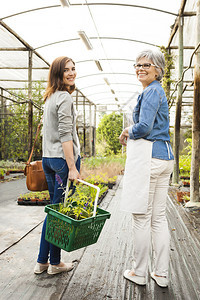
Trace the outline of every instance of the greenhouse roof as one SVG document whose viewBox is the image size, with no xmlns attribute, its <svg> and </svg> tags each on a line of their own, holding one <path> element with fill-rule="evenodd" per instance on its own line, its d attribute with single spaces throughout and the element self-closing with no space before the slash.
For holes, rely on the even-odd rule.
<svg viewBox="0 0 200 300">
<path fill-rule="evenodd" d="M 99 106 L 109 106 L 113 110 L 123 107 L 141 91 L 141 87 L 136 78 L 133 66 L 137 52 L 146 49 L 156 49 L 160 46 L 167 46 L 172 28 L 179 11 L 181 0 L 177 1 L 171 0 L 166 1 L 154 0 L 150 1 L 146 0 L 108 1 L 72 0 L 68 1 L 51 0 L 17 1 L 11 0 L 3 3 L 0 14 L 1 21 L 0 34 L 0 88 L 16 90 L 27 87 L 28 77 L 29 55 L 33 54 L 32 67 L 32 81 L 46 81 L 50 63 L 57 57 L 65 55 L 72 58 L 76 62 L 77 75 L 76 86 L 90 101 Z M 62 7 L 61 2 L 64 2 L 67 7 Z"/>
</svg>

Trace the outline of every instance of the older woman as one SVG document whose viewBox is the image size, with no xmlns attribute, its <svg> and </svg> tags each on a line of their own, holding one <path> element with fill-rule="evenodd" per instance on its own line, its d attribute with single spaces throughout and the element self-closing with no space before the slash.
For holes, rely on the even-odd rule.
<svg viewBox="0 0 200 300">
<path fill-rule="evenodd" d="M 119 138 L 122 145 L 127 145 L 127 156 L 124 179 L 121 205 L 121 209 L 132 213 L 133 217 L 134 257 L 134 265 L 132 269 L 125 271 L 124 277 L 129 280 L 140 285 L 145 285 L 148 268 L 148 260 L 151 242 L 152 238 L 154 257 L 154 268 L 151 276 L 159 286 L 166 287 L 168 283 L 169 247 L 170 239 L 166 214 L 166 201 L 170 175 L 173 169 L 173 162 L 174 158 L 170 144 L 168 106 L 165 94 L 160 82 L 164 73 L 165 60 L 162 52 L 154 52 L 149 50 L 141 52 L 137 57 L 135 66 L 136 75 L 143 87 L 143 92 L 139 95 L 136 107 L 133 112 L 133 117 L 134 125 L 124 129 Z"/>
</svg>

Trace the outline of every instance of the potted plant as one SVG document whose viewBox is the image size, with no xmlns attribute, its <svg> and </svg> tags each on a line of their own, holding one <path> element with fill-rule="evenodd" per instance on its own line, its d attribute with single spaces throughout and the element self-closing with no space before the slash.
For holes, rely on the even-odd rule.
<svg viewBox="0 0 200 300">
<path fill-rule="evenodd" d="M 177 196 L 177 201 L 181 203 L 185 202 L 184 201 L 183 197 L 186 195 L 189 196 L 190 194 L 190 192 L 184 191 L 178 191 L 176 192 Z"/>
<path fill-rule="evenodd" d="M 190 187 L 190 180 L 186 179 L 184 180 L 182 180 L 183 186 L 186 187 Z"/>
<path fill-rule="evenodd" d="M 100 191 L 98 201 L 98 206 L 100 204 L 108 192 L 109 187 L 107 186 L 102 185 L 98 185 L 100 189 Z"/>
<path fill-rule="evenodd" d="M 40 192 L 39 199 L 39 201 L 43 200 L 42 201 L 44 205 L 50 204 L 50 198 L 49 191 L 48 190 Z"/>
<path fill-rule="evenodd" d="M 112 189 L 116 182 L 117 176 L 114 176 L 109 178 L 107 174 L 108 173 L 101 173 L 97 175 L 90 175 L 85 179 L 86 181 L 96 185 L 102 184 L 100 185 L 106 185 L 111 189 Z"/>
<path fill-rule="evenodd" d="M 2 168 L 0 168 L 0 179 L 4 179 L 4 169 Z"/>
<path fill-rule="evenodd" d="M 36 205 L 37 203 L 37 197 L 35 192 L 32 192 L 28 195 L 30 195 L 30 205 Z"/>
<path fill-rule="evenodd" d="M 10 174 L 9 170 L 5 169 L 4 171 L 6 176 L 10 175 Z"/>
<path fill-rule="evenodd" d="M 190 178 L 190 174 L 188 173 L 184 173 L 186 174 L 180 175 L 180 179 L 187 180 L 191 179 Z"/>
<path fill-rule="evenodd" d="M 184 202 L 186 202 L 190 201 L 190 195 L 185 194 L 183 197 Z"/>
<path fill-rule="evenodd" d="M 108 186 L 111 190 L 113 187 L 116 183 L 117 176 L 115 176 L 111 178 L 108 178 Z"/>
<path fill-rule="evenodd" d="M 24 200 L 23 199 L 23 195 L 22 194 L 18 197 L 17 201 L 18 205 L 22 205 Z"/>
<path fill-rule="evenodd" d="M 49 193 L 48 191 L 45 191 L 41 192 L 31 192 L 23 194 L 20 195 L 17 200 L 18 204 L 23 205 L 21 204 L 28 205 L 45 205 L 50 204 L 50 198 Z"/>
<path fill-rule="evenodd" d="M 25 194 L 24 193 L 23 200 L 24 200 L 23 203 L 27 205 L 31 204 L 31 200 L 30 195 L 29 193 Z"/>
</svg>

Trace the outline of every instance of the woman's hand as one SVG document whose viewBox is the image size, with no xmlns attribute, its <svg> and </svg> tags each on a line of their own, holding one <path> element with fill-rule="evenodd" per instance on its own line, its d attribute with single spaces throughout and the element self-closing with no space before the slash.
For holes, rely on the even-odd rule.
<svg viewBox="0 0 200 300">
<path fill-rule="evenodd" d="M 76 181 L 77 179 L 81 179 L 81 178 L 80 174 L 76 168 L 76 166 L 72 167 L 70 170 L 69 168 L 68 179 L 71 181 Z"/>
<path fill-rule="evenodd" d="M 126 146 L 127 144 L 127 139 L 129 136 L 128 129 L 130 128 L 128 127 L 124 129 L 119 137 L 119 141 L 122 145 Z"/>
<path fill-rule="evenodd" d="M 62 143 L 63 150 L 66 160 L 67 164 L 69 169 L 68 178 L 70 181 L 76 181 L 77 179 L 81 179 L 81 178 L 80 174 L 76 168 L 75 162 L 74 162 L 73 145 L 73 141 L 71 140 Z"/>
</svg>

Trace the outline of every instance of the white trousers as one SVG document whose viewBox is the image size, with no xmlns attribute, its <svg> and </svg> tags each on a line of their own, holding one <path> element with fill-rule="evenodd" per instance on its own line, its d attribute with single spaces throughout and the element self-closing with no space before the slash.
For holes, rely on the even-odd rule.
<svg viewBox="0 0 200 300">
<path fill-rule="evenodd" d="M 163 276 L 168 276 L 169 258 L 169 250 L 170 238 L 166 216 L 166 202 L 170 175 L 173 169 L 174 161 L 161 160 L 153 158 L 151 164 L 151 171 L 149 195 L 148 209 L 146 214 L 133 214 L 134 249 L 134 271 L 137 276 L 146 276 L 148 268 L 148 261 L 151 243 L 152 242 L 154 257 L 154 271 L 156 275 Z"/>
</svg>

